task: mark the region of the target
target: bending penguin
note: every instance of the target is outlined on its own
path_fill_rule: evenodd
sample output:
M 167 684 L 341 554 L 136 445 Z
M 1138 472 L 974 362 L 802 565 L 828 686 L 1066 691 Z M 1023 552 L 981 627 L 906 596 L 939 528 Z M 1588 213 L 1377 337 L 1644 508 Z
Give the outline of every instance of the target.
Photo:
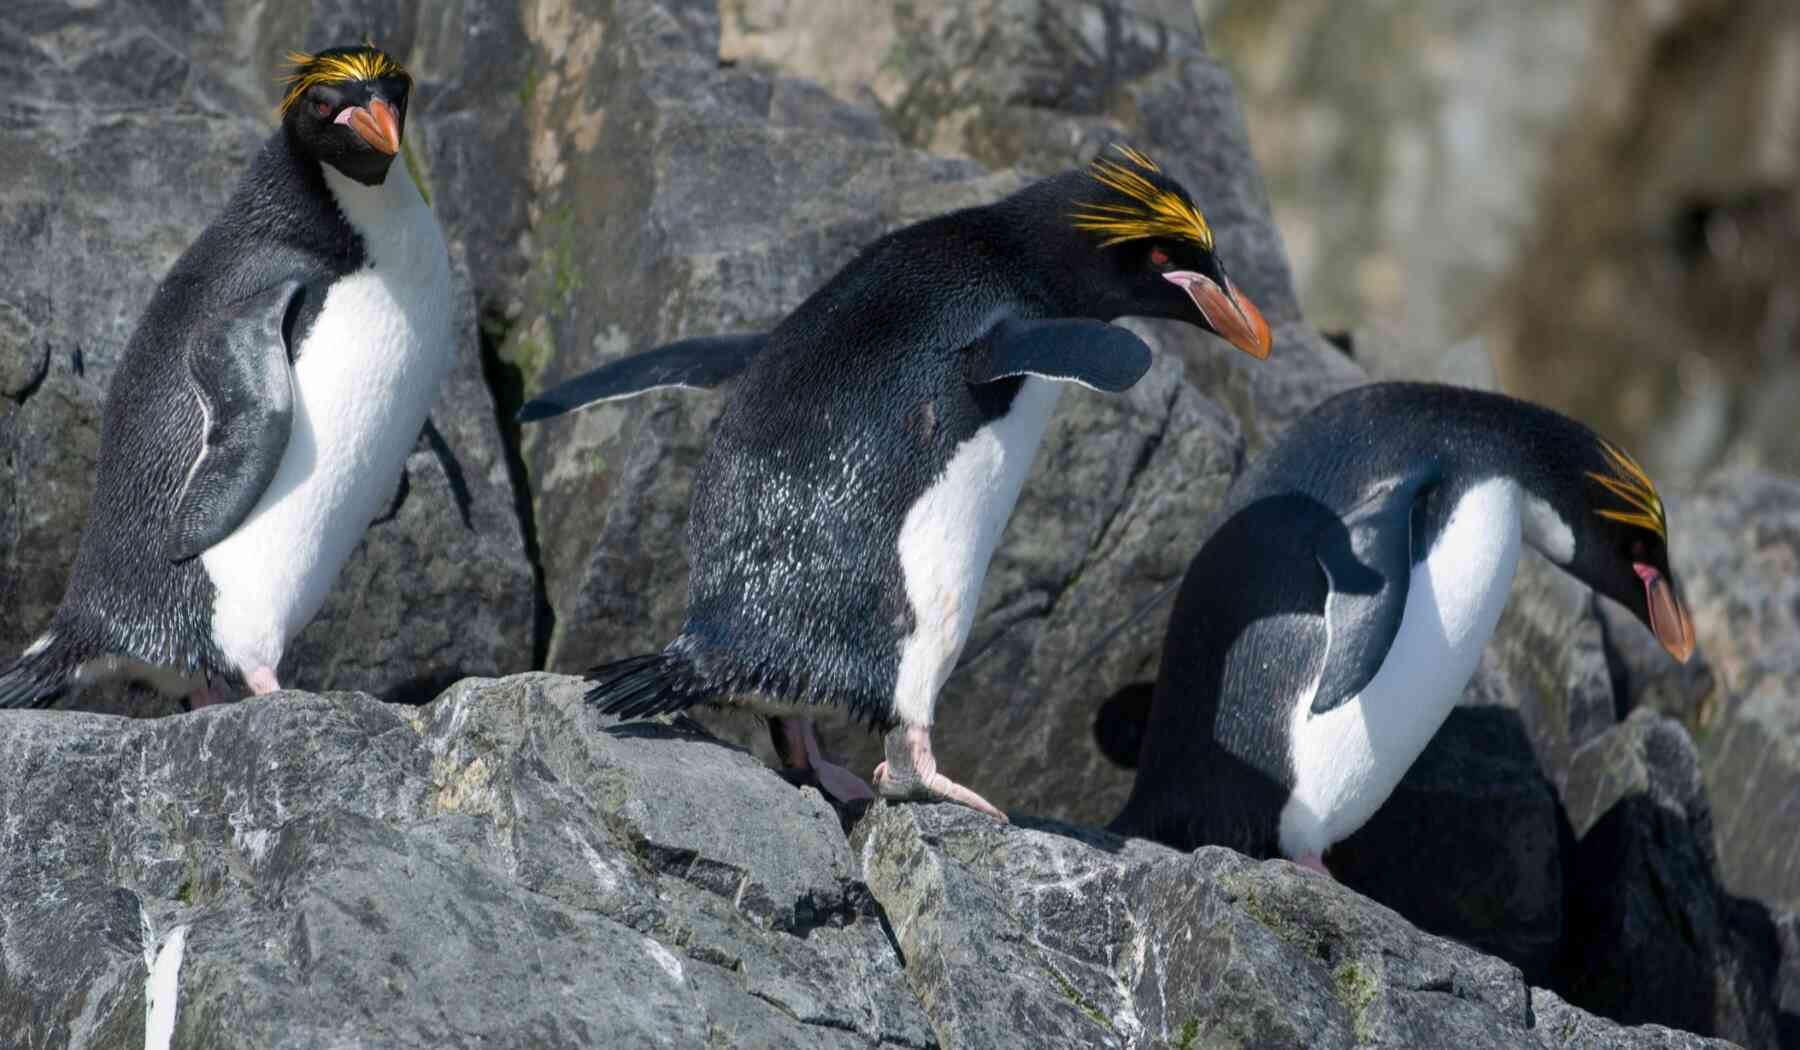
M 1455 706 L 1503 609 L 1523 543 L 1636 615 L 1678 661 L 1694 651 L 1694 631 L 1670 570 L 1666 516 L 1654 485 L 1628 454 L 1568 417 L 1503 395 L 1435 384 L 1379 383 L 1338 394 L 1301 419 L 1235 483 L 1214 531 L 1186 571 L 1170 621 L 1131 796 L 1111 828 L 1185 849 L 1221 844 L 1258 857 L 1281 855 L 1324 872 L 1323 853 L 1372 817 Z
M 884 797 L 952 800 L 1004 819 L 993 806 L 937 769 L 930 742 L 934 703 L 969 633 L 984 574 L 1064 382 L 1116 393 L 1132 386 L 1151 366 L 1150 347 L 1109 320 L 1126 314 L 1179 319 L 1216 333 L 1260 359 L 1269 353 L 1268 325 L 1225 275 L 1208 226 L 1188 193 L 1140 153 L 1120 147 L 1114 156 L 1034 184 L 996 203 L 939 216 L 877 239 L 766 335 L 689 340 L 620 361 L 567 383 L 522 409 L 525 421 L 659 387 L 707 387 L 741 375 L 716 427 L 695 482 L 688 536 L 691 570 L 686 623 L 665 650 L 597 668 L 591 698 L 608 712 L 636 718 L 707 703 L 740 705 L 788 720 L 788 762 L 813 768 L 826 788 L 843 798 L 868 793 L 865 784 L 819 757 L 808 716 L 824 705 L 838 706 L 888 732 L 874 784 Z
M 106 398 L 92 503 L 65 597 L 46 630 L 0 677 L 0 707 L 46 706 L 70 688 L 113 677 L 131 677 L 202 704 L 245 686 L 259 694 L 279 689 L 275 673 L 286 644 L 317 611 L 367 525 L 388 501 L 452 358 L 447 251 L 439 227 L 398 155 L 412 79 L 392 58 L 372 47 L 349 47 L 295 55 L 278 129 L 262 146 L 220 217 L 204 230 L 161 282 L 127 346 Z

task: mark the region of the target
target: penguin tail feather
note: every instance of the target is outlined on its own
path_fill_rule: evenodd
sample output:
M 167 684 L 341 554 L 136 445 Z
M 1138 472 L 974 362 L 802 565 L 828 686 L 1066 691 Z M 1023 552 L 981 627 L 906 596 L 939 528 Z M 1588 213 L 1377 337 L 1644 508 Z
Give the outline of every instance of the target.
M 595 683 L 586 695 L 586 700 L 599 706 L 602 713 L 631 719 L 681 711 L 717 697 L 718 690 L 704 682 L 688 656 L 666 650 L 660 653 L 636 656 L 596 667 L 587 674 Z
M 19 657 L 0 671 L 0 709 L 23 709 L 48 707 L 67 692 L 71 676 L 82 662 L 81 656 L 53 632 L 42 636 Z

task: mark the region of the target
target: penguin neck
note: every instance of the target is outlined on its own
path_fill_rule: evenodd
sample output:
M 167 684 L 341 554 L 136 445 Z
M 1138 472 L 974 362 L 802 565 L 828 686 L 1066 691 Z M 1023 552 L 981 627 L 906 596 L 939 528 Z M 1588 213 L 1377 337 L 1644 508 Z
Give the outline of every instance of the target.
M 1545 434 L 1534 428 L 1520 428 L 1515 430 L 1487 430 L 1487 439 L 1495 443 L 1485 457 L 1485 467 L 1472 470 L 1473 475 L 1504 480 L 1515 490 L 1520 540 L 1559 566 L 1568 566 L 1576 551 L 1574 532 L 1566 517 L 1558 510 L 1553 475 L 1546 465 Z
M 1520 540 L 1561 567 L 1570 564 L 1575 552 L 1575 533 L 1565 509 L 1568 449 L 1588 439 L 1585 429 L 1548 409 L 1500 394 L 1454 387 L 1419 384 L 1394 384 L 1410 395 L 1404 403 L 1404 431 L 1416 436 L 1411 448 L 1400 450 L 1409 463 L 1419 456 L 1437 456 L 1463 492 L 1489 479 L 1504 479 L 1517 493 Z M 1391 417 L 1383 421 L 1379 412 L 1364 425 L 1384 429 L 1394 425 Z
M 405 254 L 415 248 L 421 215 L 429 221 L 429 212 L 404 163 L 397 160 L 390 168 L 383 182 L 368 186 L 343 174 L 328 164 L 319 164 L 326 187 L 343 217 L 363 239 L 372 261 L 379 251 L 382 263 L 406 267 Z M 400 253 L 400 258 L 386 257 L 395 252 Z

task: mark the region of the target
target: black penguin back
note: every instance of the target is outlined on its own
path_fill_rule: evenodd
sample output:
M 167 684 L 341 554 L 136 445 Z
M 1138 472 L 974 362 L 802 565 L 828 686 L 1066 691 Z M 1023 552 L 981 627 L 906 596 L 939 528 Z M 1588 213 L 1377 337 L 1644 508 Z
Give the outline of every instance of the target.
M 666 687 L 652 697 L 640 690 L 632 709 L 644 714 L 708 700 L 749 697 L 771 706 L 841 705 L 872 725 L 890 726 L 903 641 L 916 629 L 900 562 L 898 537 L 909 510 L 942 474 L 960 444 L 1009 411 L 1023 381 L 1017 377 L 974 387 L 964 379 L 962 351 L 1000 316 L 1041 317 L 1049 311 L 999 245 L 1006 237 L 985 208 L 928 220 L 877 240 L 783 321 L 741 379 L 717 424 L 697 475 L 688 536 L 691 570 L 687 621 L 654 673 Z M 594 696 L 617 711 L 604 687 Z

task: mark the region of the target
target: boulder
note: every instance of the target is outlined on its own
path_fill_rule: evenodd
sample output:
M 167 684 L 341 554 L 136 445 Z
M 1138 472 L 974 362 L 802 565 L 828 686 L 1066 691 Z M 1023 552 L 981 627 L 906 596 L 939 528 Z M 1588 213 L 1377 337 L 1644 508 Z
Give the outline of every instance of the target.
M 1187 855 L 1066 825 L 1022 822 L 1007 827 L 949 807 L 880 807 L 853 833 L 863 876 L 883 909 L 907 964 L 907 976 L 945 1048 L 1023 1045 L 1041 1046 L 1188 1047 L 1227 1045 L 1342 1047 L 1372 1045 L 1506 1047 L 1721 1047 L 1730 1045 L 1657 1027 L 1619 1028 L 1528 985 L 1511 965 L 1417 930 L 1395 913 L 1342 886 L 1283 861 L 1255 862 L 1213 846 Z
M 1529 982 L 1549 985 L 1564 938 L 1564 853 L 1566 828 L 1555 789 L 1543 775 L 1517 712 L 1502 706 L 1456 707 L 1391 795 L 1366 825 L 1331 850 L 1328 860 L 1332 873 L 1348 886 L 1392 908 L 1423 929 L 1470 944 L 1520 967 Z
M 1714 815 L 1720 873 L 1729 892 L 1762 901 L 1778 913 L 1800 911 L 1800 851 L 1796 851 L 1792 814 L 1800 811 L 1800 650 L 1793 642 L 1800 634 L 1800 484 L 1790 478 L 1752 471 L 1725 474 L 1683 498 L 1674 508 L 1675 568 L 1692 609 L 1700 648 L 1710 662 L 1712 677 L 1698 682 L 1677 682 L 1670 694 L 1688 697 Z
M 467 1040 L 495 1046 L 698 1045 L 841 1047 L 935 1045 L 832 811 L 814 791 L 796 791 L 744 753 L 683 727 L 611 727 L 582 706 L 577 680 L 527 675 L 499 682 L 468 680 L 425 709 L 386 705 L 360 694 L 287 694 L 154 721 L 52 712 L 9 716 L 0 767 L 31 772 L 0 785 L 0 884 L 0 1039 L 13 1046 L 142 1047 L 160 1015 L 178 1047 L 380 1045 L 434 1047 Z
M 1528 985 L 1510 964 L 1422 932 L 1357 892 L 1281 861 L 1255 863 L 1215 847 L 1188 854 L 1051 821 L 1000 825 L 960 807 L 877 804 L 847 839 L 831 806 L 688 722 L 619 725 L 593 715 L 578 679 L 536 674 L 459 683 L 426 707 L 383 704 L 363 694 L 289 692 L 158 720 L 63 712 L 9 712 L 0 754 L 0 904 L 0 1040 L 11 1046 L 236 1048 L 359 1045 L 870 1047 L 1186 1047 L 1240 1043 L 1319 1046 L 1696 1047 L 1725 1045 L 1655 1027 L 1619 1028 Z
M 1568 860 L 1568 928 L 1558 987 L 1575 1004 L 1627 1023 L 1650 1021 L 1721 1035 L 1748 1047 L 1779 1047 L 1773 991 L 1776 951 L 1755 927 L 1769 925 L 1766 909 L 1747 901 L 1732 901 L 1720 887 L 1712 821 L 1697 750 L 1681 725 L 1647 710 L 1640 710 L 1575 753 L 1563 799 L 1576 843 Z

